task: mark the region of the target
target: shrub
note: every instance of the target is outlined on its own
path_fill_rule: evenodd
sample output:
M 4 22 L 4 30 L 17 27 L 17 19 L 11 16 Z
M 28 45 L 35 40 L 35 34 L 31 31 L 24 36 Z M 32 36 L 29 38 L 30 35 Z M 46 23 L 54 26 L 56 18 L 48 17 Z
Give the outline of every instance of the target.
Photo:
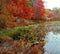
M 37 27 L 33 25 L 29 26 L 25 26 L 17 27 L 5 30 L 4 30 L 0 33 L 6 36 L 8 36 L 14 39 L 14 40 L 18 40 L 23 37 L 28 41 L 35 42 L 36 41 L 40 41 L 41 37 L 42 39 L 42 34 L 44 33 L 43 29 L 44 31 L 43 27 L 41 28 L 39 24 Z M 44 36 L 44 35 L 43 34 L 43 36 Z

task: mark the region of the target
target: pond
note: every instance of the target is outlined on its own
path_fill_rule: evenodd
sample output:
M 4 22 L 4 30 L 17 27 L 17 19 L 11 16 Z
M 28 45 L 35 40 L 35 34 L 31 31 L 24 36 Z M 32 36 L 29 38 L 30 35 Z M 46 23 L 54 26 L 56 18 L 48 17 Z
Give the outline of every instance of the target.
M 43 54 L 60 54 L 60 30 L 59 32 L 60 27 L 59 26 L 55 26 L 53 25 L 47 29 L 50 30 L 46 33 L 45 40 L 45 44 L 43 48 L 44 48 L 44 52 L 46 53 Z

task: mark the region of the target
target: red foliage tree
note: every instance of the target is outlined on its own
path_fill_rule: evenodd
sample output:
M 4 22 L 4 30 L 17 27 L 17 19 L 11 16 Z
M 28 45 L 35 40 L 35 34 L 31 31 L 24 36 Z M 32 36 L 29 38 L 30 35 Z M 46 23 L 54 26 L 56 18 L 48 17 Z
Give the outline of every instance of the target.
M 19 17 L 20 21 L 21 19 L 25 19 L 38 18 L 42 18 L 44 15 L 44 8 L 43 1 L 41 0 L 34 0 L 33 3 L 33 7 L 29 5 L 31 4 L 26 4 L 31 0 L 11 0 L 11 1 L 5 4 L 3 9 L 5 10 L 3 10 L 5 17 L 6 15 L 6 23 L 7 27 L 11 27 L 19 25 L 18 24 L 17 20 Z M 23 22 L 24 22 L 24 21 L 23 20 Z
M 48 15 L 48 17 L 51 17 L 55 16 L 54 12 L 50 12 Z
M 14 16 L 16 17 L 21 16 L 19 17 L 29 19 L 33 16 L 32 12 L 33 14 L 32 9 L 28 4 L 27 6 L 27 2 L 30 0 L 14 0 L 9 4 L 8 2 L 7 6 L 8 10 L 13 13 Z
M 35 0 L 33 1 L 33 7 L 31 7 L 29 5 L 27 5 L 28 2 L 29 0 L 13 0 L 10 4 L 9 3 L 7 5 L 11 12 L 13 12 L 13 14 L 14 16 L 17 16 L 17 17 L 20 16 L 21 18 L 30 19 L 33 17 L 33 14 L 34 14 L 34 17 L 36 17 L 36 18 L 41 18 L 42 16 L 44 16 L 44 12 L 45 12 L 43 2 L 42 0 Z M 38 15 L 38 16 L 37 15 Z M 37 16 L 37 17 L 36 16 Z
M 35 18 L 43 18 L 45 13 L 45 11 L 44 4 L 42 0 L 35 0 L 34 4 L 33 8 L 34 6 L 34 10 Z

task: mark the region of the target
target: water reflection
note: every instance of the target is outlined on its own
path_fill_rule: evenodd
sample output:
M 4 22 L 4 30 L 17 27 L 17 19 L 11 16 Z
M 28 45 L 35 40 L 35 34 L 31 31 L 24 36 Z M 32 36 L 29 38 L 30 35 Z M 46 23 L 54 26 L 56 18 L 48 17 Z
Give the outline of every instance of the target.
M 44 47 L 45 53 L 43 54 L 60 54 L 60 34 L 56 33 L 56 35 L 51 29 L 51 31 L 47 33 L 45 39 L 45 43 Z

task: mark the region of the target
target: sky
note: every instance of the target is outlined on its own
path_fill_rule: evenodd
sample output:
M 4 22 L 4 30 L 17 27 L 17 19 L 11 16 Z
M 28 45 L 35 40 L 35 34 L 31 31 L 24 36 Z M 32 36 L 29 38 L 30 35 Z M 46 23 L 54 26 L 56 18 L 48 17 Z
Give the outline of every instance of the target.
M 60 6 L 60 0 L 43 0 L 45 3 L 45 7 L 49 9 L 52 9 L 56 7 L 59 8 Z

